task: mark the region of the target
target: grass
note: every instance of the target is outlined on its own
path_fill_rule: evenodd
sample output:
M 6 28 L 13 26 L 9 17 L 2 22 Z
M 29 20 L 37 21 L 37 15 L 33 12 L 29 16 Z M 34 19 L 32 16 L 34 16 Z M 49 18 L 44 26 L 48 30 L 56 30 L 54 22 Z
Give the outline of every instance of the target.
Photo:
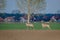
M 27 26 L 26 28 L 25 23 L 0 23 L 0 30 L 27 30 Z M 51 23 L 53 22 L 49 23 L 52 30 L 60 30 L 60 23 L 55 23 L 57 22 Z M 47 28 L 42 28 L 41 23 L 39 22 L 35 23 L 33 23 L 34 25 L 34 29 L 37 30 L 50 30 Z M 31 28 L 30 30 L 32 30 Z

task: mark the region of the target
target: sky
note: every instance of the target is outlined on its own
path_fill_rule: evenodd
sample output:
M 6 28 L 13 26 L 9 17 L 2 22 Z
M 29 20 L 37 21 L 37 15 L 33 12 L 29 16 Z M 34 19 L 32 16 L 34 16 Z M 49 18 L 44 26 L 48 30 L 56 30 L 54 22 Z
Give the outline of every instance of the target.
M 45 11 L 47 13 L 56 13 L 58 9 L 59 11 L 60 9 L 60 0 L 46 0 L 47 4 Z M 14 10 L 18 10 L 19 9 L 17 5 L 16 0 L 6 0 L 5 4 L 6 2 L 5 12 L 10 13 Z M 27 12 L 26 9 L 25 12 Z M 21 12 L 23 12 L 22 10 Z M 39 12 L 40 12 L 40 11 L 39 10 Z M 43 12 L 43 11 L 42 10 L 42 12 Z

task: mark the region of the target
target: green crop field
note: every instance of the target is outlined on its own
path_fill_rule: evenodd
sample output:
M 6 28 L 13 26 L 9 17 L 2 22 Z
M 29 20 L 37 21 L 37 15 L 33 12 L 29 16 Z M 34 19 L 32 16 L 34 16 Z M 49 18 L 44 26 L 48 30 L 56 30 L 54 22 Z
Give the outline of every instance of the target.
M 25 24 L 26 23 L 0 23 L 0 30 L 27 30 L 27 28 Z M 52 31 L 53 30 L 60 30 L 60 23 L 54 22 L 55 23 L 51 22 L 49 24 L 51 28 Z M 47 28 L 42 28 L 41 23 L 39 22 L 33 23 L 34 25 L 34 30 L 45 30 L 50 30 L 50 29 L 49 29 L 46 27 Z M 29 30 L 33 30 L 31 27 Z

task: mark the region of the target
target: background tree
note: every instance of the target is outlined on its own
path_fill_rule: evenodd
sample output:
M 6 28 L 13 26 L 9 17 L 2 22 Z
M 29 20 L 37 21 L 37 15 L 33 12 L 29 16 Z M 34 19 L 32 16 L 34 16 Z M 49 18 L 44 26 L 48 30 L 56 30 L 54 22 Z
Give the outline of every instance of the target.
M 7 0 L 0 0 L 0 13 L 4 13 L 5 7 L 5 1 Z
M 39 10 L 39 12 L 43 10 L 45 10 L 46 6 L 46 1 L 44 0 L 16 0 L 18 6 L 20 11 L 28 13 L 28 22 L 27 20 L 28 24 L 30 20 L 30 14 L 36 12 L 36 14 Z

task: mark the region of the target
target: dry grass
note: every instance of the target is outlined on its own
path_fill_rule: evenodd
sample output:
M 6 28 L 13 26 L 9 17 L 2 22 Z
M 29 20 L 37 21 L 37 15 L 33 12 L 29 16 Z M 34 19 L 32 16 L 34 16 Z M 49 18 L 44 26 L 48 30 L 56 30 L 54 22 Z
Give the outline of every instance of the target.
M 57 30 L 57 31 L 43 30 L 0 30 L 0 40 L 60 40 L 60 31 Z

